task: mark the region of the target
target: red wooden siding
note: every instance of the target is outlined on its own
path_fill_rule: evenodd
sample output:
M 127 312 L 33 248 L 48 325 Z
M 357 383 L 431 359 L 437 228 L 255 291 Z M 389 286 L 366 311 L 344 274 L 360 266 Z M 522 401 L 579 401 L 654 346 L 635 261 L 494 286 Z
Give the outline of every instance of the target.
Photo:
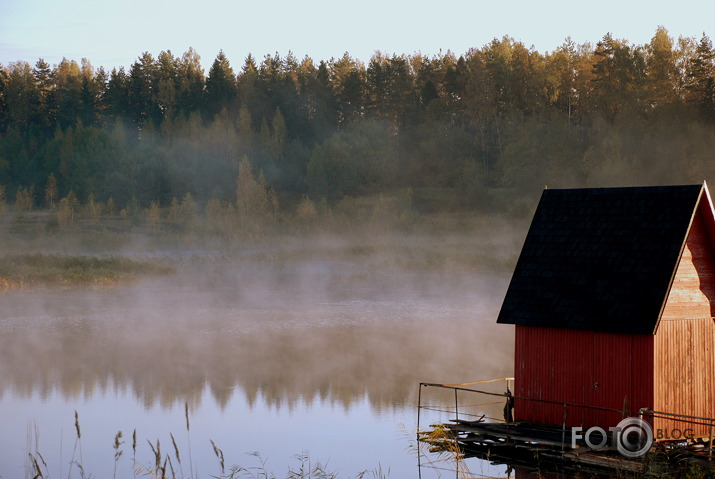
M 640 407 L 652 407 L 653 384 L 652 379 L 653 337 L 649 335 L 628 335 L 548 328 L 516 326 L 515 363 L 515 396 L 623 410 L 625 400 L 630 414 L 635 415 Z M 563 405 L 551 405 L 533 401 L 517 401 L 515 405 L 515 419 L 527 420 L 561 425 L 563 419 Z M 568 426 L 606 426 L 615 425 L 620 421 L 622 414 L 568 406 L 566 421 Z

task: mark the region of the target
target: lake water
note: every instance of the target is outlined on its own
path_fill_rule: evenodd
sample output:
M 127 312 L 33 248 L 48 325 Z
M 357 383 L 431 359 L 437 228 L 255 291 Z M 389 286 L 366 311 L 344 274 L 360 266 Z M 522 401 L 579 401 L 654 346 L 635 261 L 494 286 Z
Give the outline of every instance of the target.
M 114 477 L 128 477 L 141 476 L 154 467 L 152 447 L 160 446 L 162 458 L 170 455 L 176 477 L 209 477 L 222 474 L 213 444 L 222 451 L 227 474 L 232 464 L 248 469 L 256 478 L 262 470 L 281 478 L 298 469 L 319 464 L 342 477 L 354 477 L 365 470 L 395 477 L 438 477 L 446 472 L 431 468 L 419 470 L 415 441 L 419 381 L 453 383 L 508 376 L 512 373 L 513 329 L 494 325 L 509 275 L 490 271 L 410 271 L 332 259 L 283 262 L 263 261 L 246 262 L 219 256 L 208 258 L 189 257 L 177 262 L 177 274 L 108 290 L 86 289 L 15 291 L 1 295 L 0 326 L 0 477 L 27 477 L 29 454 L 46 462 L 42 467 L 50 477 L 81 477 L 77 462 L 93 477 Z M 479 462 L 470 469 L 486 476 L 504 477 L 504 469 Z M 119 449 L 112 447 L 118 430 L 123 433 Z M 82 435 L 77 441 L 75 410 Z M 177 459 L 172 434 L 180 455 Z

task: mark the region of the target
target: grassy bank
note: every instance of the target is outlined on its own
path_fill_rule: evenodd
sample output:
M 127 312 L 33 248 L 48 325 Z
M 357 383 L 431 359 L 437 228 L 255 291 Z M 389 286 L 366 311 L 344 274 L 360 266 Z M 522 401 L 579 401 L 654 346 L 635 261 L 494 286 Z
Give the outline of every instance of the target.
M 0 289 L 4 290 L 22 288 L 42 286 L 110 286 L 131 281 L 143 276 L 152 275 L 163 275 L 170 274 L 173 270 L 168 267 L 145 261 L 139 261 L 122 257 L 73 256 L 52 254 L 22 254 L 0 257 Z

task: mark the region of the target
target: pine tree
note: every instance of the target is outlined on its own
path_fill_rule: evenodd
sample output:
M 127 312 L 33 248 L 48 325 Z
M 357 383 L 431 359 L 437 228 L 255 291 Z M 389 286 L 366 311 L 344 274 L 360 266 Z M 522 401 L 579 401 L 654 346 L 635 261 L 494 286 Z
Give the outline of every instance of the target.
M 205 83 L 204 72 L 200 62 L 200 57 L 193 48 L 189 48 L 183 55 L 178 64 L 177 68 L 178 110 L 186 116 L 200 109 Z
M 660 26 L 646 48 L 647 52 L 647 59 L 646 63 L 647 73 L 647 91 L 649 103 L 654 106 L 662 105 L 671 103 L 675 100 L 676 88 L 676 80 L 675 57 L 673 47 L 673 42 L 665 28 Z
M 37 87 L 37 105 L 38 123 L 49 131 L 53 127 L 53 123 L 55 112 L 50 112 L 50 103 L 53 87 L 53 83 L 52 79 L 53 73 L 51 67 L 44 59 L 40 58 L 35 65 L 33 73 Z
M 220 51 L 213 63 L 211 67 L 207 78 L 203 104 L 204 104 L 204 116 L 205 120 L 210 121 L 224 108 L 229 109 L 233 107 L 233 103 L 237 94 L 237 89 L 236 78 L 228 60 L 223 52 L 224 51 Z
M 106 88 L 103 95 L 103 99 L 105 107 L 105 113 L 113 123 L 119 118 L 127 118 L 130 113 L 129 105 L 127 100 L 129 95 L 129 80 L 127 75 L 123 68 L 115 69 L 110 73 Z
M 715 52 L 709 36 L 703 35 L 698 45 L 694 57 L 689 61 L 688 76 L 688 83 L 686 87 L 689 93 L 689 100 L 693 104 L 700 110 L 705 117 L 710 118 L 715 117 Z
M 157 64 L 150 53 L 145 52 L 131 65 L 128 83 L 128 100 L 129 112 L 136 125 L 141 129 L 149 120 L 156 126 L 161 116 L 161 110 L 156 101 L 158 69 Z
M 39 105 L 37 84 L 30 65 L 26 62 L 14 62 L 9 65 L 8 81 L 4 90 L 9 123 L 24 132 L 28 131 L 35 120 Z
M 51 211 L 54 207 L 54 202 L 58 195 L 58 191 L 57 182 L 53 173 L 51 173 L 48 178 L 45 190 L 45 202 Z
M 236 191 L 236 205 L 237 211 L 242 228 L 250 225 L 261 219 L 265 218 L 269 207 L 268 188 L 265 179 L 261 174 L 257 180 L 248 157 L 243 157 L 240 163 Z
M 171 121 L 175 116 L 178 106 L 178 70 L 179 62 L 170 51 L 162 51 L 157 59 L 156 99 L 157 105 L 161 113 L 161 117 L 162 121 Z

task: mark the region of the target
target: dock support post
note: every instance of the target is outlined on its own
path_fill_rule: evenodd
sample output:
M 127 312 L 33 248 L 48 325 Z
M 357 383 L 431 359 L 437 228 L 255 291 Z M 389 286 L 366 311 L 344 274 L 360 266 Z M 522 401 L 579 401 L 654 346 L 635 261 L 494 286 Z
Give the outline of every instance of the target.
M 455 403 L 455 420 L 457 423 L 459 419 L 458 406 L 458 389 L 456 388 L 454 389 Z
M 710 423 L 709 434 L 709 446 L 708 461 L 712 461 L 713 443 L 713 425 L 715 421 L 711 419 Z
M 418 398 L 417 419 L 417 433 L 419 439 L 420 427 L 420 422 L 421 402 L 421 393 L 423 385 L 423 383 L 420 383 L 418 393 Z
M 417 419 L 416 445 L 417 455 L 418 473 L 418 477 L 421 479 L 421 458 L 420 435 L 421 430 L 420 427 L 421 403 L 421 395 L 423 383 L 419 383 L 418 396 Z

